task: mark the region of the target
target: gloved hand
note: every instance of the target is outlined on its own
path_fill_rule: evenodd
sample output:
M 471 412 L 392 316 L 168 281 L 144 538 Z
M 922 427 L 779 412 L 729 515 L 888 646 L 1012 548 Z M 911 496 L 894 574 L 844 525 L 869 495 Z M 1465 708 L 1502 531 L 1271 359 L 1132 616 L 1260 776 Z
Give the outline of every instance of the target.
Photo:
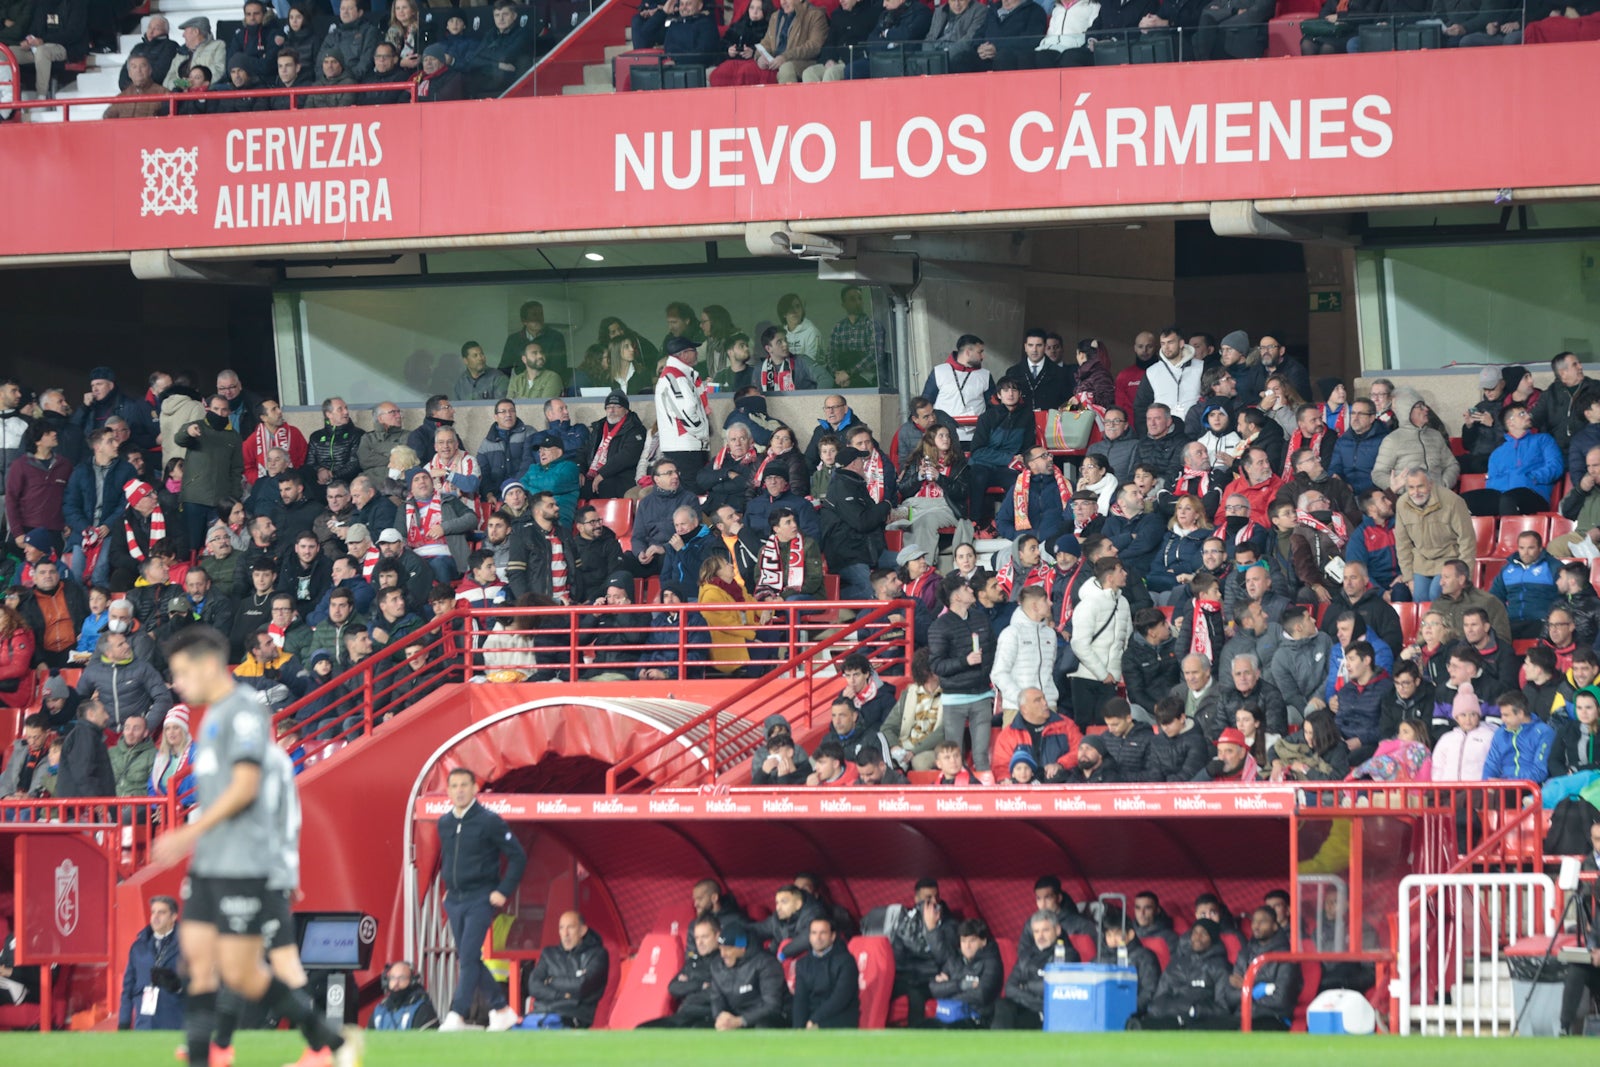
M 1252 999 L 1257 1001 L 1261 1000 L 1275 992 L 1275 983 L 1259 982 L 1252 987 Z

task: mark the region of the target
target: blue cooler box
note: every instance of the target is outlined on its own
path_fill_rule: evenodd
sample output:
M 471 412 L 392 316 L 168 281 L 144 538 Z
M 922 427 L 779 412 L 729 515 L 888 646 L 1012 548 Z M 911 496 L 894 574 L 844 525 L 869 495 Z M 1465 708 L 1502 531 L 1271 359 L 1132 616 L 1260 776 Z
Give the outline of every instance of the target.
M 1126 1021 L 1137 1009 L 1137 974 L 1132 968 L 1101 964 L 1050 964 L 1045 969 L 1044 1030 L 1048 1032 L 1103 1032 L 1124 1030 Z

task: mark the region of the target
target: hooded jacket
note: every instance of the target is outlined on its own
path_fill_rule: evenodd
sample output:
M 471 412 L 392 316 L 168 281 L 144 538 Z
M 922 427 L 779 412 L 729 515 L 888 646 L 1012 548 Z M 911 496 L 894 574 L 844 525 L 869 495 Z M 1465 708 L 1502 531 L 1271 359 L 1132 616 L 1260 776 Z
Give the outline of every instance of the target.
M 657 429 L 663 453 L 705 451 L 709 446 L 711 426 L 709 417 L 702 403 L 698 387 L 700 378 L 696 370 L 673 355 L 666 358 L 664 371 L 655 386 L 655 408 L 657 415 Z M 819 10 L 818 15 L 825 21 Z
M 411 984 L 399 992 L 390 992 L 374 1009 L 369 1028 L 382 1031 L 397 1031 L 420 1030 L 433 1027 L 438 1021 L 437 1012 L 428 993 L 415 977 Z
M 609 979 L 609 953 L 593 929 L 586 931 L 576 947 L 569 951 L 558 943 L 543 948 L 528 982 L 528 995 L 532 998 L 535 1010 L 558 1015 L 583 1028 L 592 1026 L 599 1003 L 604 994 Z
M 752 786 L 802 784 L 811 772 L 808 754 L 798 743 L 792 742 L 794 753 L 795 773 L 787 776 L 777 776 L 763 771 L 763 766 L 770 752 L 764 739 L 752 756 Z M 775 713 L 767 716 L 763 723 L 763 739 L 776 724 L 788 727 L 788 720 L 781 714 Z
M 1536 719 L 1515 730 L 1504 726 L 1495 733 L 1483 766 L 1483 780 L 1525 780 L 1541 785 L 1550 775 L 1550 753 L 1556 742 L 1555 730 L 1548 724 Z
M 904 973 L 927 980 L 938 973 L 945 959 L 958 951 L 957 922 L 941 900 L 938 905 L 939 919 L 934 928 L 928 929 L 921 908 L 907 907 L 897 921 L 890 935 L 897 973 Z
M 1177 575 L 1196 573 L 1203 564 L 1202 552 L 1204 541 L 1213 535 L 1212 529 L 1204 525 L 1187 533 L 1182 533 L 1172 528 L 1166 531 L 1156 557 L 1152 562 L 1151 569 L 1145 576 L 1147 588 L 1152 592 L 1170 591 L 1178 585 Z
M 821 535 L 823 554 L 830 570 L 838 574 L 847 566 L 859 563 L 873 568 L 885 550 L 884 528 L 892 508 L 888 493 L 881 502 L 872 502 L 865 478 L 854 471 L 841 467 L 836 471 L 821 508 Z
M 1454 488 L 1459 479 L 1460 467 L 1445 435 L 1430 426 L 1415 427 L 1407 419 L 1385 436 L 1378 450 L 1370 476 L 1372 483 L 1382 488 L 1388 489 L 1393 472 L 1403 473 L 1413 467 L 1422 467 L 1432 473 L 1436 483 Z
M 223 497 L 236 497 L 240 494 L 243 480 L 242 438 L 231 428 L 215 429 L 205 417 L 180 428 L 171 440 L 187 449 L 185 472 L 180 498 L 185 505 L 193 504 L 205 508 L 214 508 Z M 190 426 L 199 426 L 199 437 L 191 437 L 188 432 Z M 169 533 L 176 517 L 168 516 Z
M 1220 942 L 1214 942 L 1203 953 L 1195 954 L 1187 937 L 1180 941 L 1161 979 L 1146 1011 L 1153 1017 L 1198 1019 L 1211 1017 L 1221 1013 L 1218 1002 L 1220 989 L 1227 986 L 1230 972 L 1225 949 Z
M 1480 781 L 1486 778 L 1485 769 L 1490 751 L 1496 738 L 1504 732 L 1485 718 L 1473 731 L 1467 731 L 1458 726 L 1446 733 L 1435 745 L 1432 768 L 1433 782 Z
M 1076 769 L 1082 733 L 1074 721 L 1056 712 L 1052 712 L 1041 726 L 1039 743 L 1034 753 L 1041 770 L 1054 761 L 1067 770 Z M 992 753 L 991 768 L 997 780 L 1008 776 L 1012 757 L 1018 748 L 1033 745 L 1032 733 L 1024 719 L 1019 715 L 1012 720 L 1012 724 L 995 731 L 992 736 Z
M 789 1022 L 789 993 L 782 967 L 772 954 L 750 947 L 743 956 L 730 967 L 719 959 L 711 962 L 711 1012 L 713 1019 L 725 1011 L 740 1017 L 748 1028 L 781 1027 Z
M 1319 631 L 1310 638 L 1295 640 L 1286 634 L 1277 647 L 1266 673 L 1283 698 L 1291 719 L 1297 721 L 1312 698 L 1321 695 L 1329 673 L 1329 657 L 1335 641 L 1327 634 Z
M 793 957 L 808 952 L 810 923 L 815 919 L 830 917 L 827 908 L 809 893 L 801 890 L 802 902 L 799 908 L 787 919 L 780 918 L 775 911 L 765 919 L 749 925 L 749 932 L 752 943 L 769 943 L 771 952 L 776 955 L 783 951 L 786 956 Z M 783 948 L 785 941 L 789 943 L 787 949 Z
M 115 796 L 115 776 L 103 731 L 85 719 L 79 718 L 73 720 L 63 732 L 61 757 L 53 796 L 63 798 Z M 38 785 L 36 772 L 34 785 Z
M 310 435 L 307 442 L 306 464 L 313 470 L 324 469 L 330 471 L 332 480 L 347 482 L 362 473 L 358 458 L 359 445 L 365 431 L 351 422 L 338 427 L 325 423 L 323 427 Z
M 1556 440 L 1548 433 L 1530 432 L 1519 438 L 1509 436 L 1488 458 L 1487 488 L 1504 492 L 1512 489 L 1523 488 L 1548 498 L 1555 482 L 1565 475 L 1565 466 Z

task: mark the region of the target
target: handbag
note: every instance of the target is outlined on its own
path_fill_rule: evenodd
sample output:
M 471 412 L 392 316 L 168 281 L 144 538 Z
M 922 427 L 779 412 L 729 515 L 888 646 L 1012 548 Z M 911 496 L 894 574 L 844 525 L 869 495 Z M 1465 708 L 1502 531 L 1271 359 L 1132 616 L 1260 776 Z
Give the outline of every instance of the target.
M 1081 662 L 1072 647 L 1070 639 L 1057 639 L 1061 640 L 1056 657 L 1055 673 L 1059 675 L 1064 674 L 1071 674 L 1079 668 Z M 1114 609 L 1111 614 L 1091 638 L 1092 645 L 1116 619 L 1116 613 Z
M 1089 409 L 1075 410 L 1061 409 L 1049 411 L 1045 420 L 1044 437 L 1044 446 L 1052 452 L 1080 450 L 1086 446 L 1095 424 L 1095 413 Z

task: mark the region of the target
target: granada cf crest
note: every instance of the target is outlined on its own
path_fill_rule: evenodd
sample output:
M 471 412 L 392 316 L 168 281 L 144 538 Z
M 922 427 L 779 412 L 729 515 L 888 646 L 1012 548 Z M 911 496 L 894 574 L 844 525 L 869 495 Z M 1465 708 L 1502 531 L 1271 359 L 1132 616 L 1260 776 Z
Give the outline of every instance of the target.
M 69 859 L 64 859 L 55 870 L 55 898 L 54 917 L 57 930 L 63 937 L 71 935 L 77 927 L 81 911 L 80 868 Z

